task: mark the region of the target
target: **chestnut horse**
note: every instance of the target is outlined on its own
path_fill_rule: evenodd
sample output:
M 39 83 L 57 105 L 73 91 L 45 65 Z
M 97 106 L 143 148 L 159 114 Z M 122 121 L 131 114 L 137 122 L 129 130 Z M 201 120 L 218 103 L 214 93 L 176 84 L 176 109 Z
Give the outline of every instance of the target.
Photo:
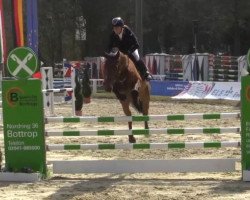
M 130 104 L 136 109 L 136 110 L 144 115 L 148 115 L 150 96 L 150 86 L 148 81 L 142 80 L 132 60 L 126 55 L 119 51 L 117 51 L 111 55 L 106 53 L 106 59 L 103 72 L 104 72 L 104 86 L 105 90 L 109 92 L 113 91 L 117 98 L 120 102 L 122 106 L 124 112 L 126 116 L 131 116 Z M 137 141 L 133 135 L 129 135 L 129 143 L 134 143 Z M 132 122 L 128 122 L 129 129 L 132 129 Z M 146 120 L 144 123 L 146 129 L 148 129 L 148 123 Z

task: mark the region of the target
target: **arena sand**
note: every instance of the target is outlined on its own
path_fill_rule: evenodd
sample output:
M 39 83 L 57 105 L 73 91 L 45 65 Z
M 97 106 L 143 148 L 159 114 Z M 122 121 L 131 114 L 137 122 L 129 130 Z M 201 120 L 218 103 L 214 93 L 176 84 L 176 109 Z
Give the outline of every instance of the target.
M 134 200 L 145 199 L 188 200 L 194 199 L 209 200 L 233 200 L 250 199 L 250 183 L 242 182 L 241 177 L 240 164 L 237 164 L 237 172 L 229 173 L 158 173 L 136 174 L 79 174 L 65 175 L 51 174 L 50 178 L 36 183 L 0 183 L 0 200 L 22 200 L 57 199 L 59 200 L 68 199 L 81 200 L 79 199 L 107 200 L 131 199 Z M 172 150 L 134 150 L 130 151 L 114 150 L 90 151 L 57 151 L 47 153 L 47 160 L 80 160 L 103 159 L 168 159 L 191 158 L 240 158 L 240 149 L 232 148 L 223 148 L 221 149 L 194 149 Z M 213 101 L 178 101 L 169 99 L 164 101 L 152 101 L 150 104 L 150 114 L 158 115 L 167 114 L 201 113 L 222 112 L 238 112 L 239 108 L 232 103 Z M 240 140 L 240 136 L 236 134 L 208 135 L 180 135 L 176 136 L 158 135 L 154 135 L 149 137 L 141 136 L 137 136 L 137 143 L 148 142 L 191 141 L 220 140 Z M 237 119 L 228 119 L 226 120 L 210 120 L 204 121 L 200 120 L 168 122 L 164 121 L 158 122 L 149 122 L 150 128 L 215 127 L 225 127 L 240 126 L 240 121 Z M 84 105 L 83 114 L 90 116 L 119 116 L 124 114 L 118 101 L 114 99 L 93 99 L 90 104 Z M 46 139 L 46 143 L 99 143 L 104 142 L 117 143 L 128 142 L 127 136 L 117 136 L 115 137 L 76 137 L 70 138 L 50 137 Z M 91 123 L 65 124 L 56 123 L 46 125 L 46 130 L 59 129 L 91 129 L 95 130 L 104 128 L 111 129 L 127 128 L 127 125 L 123 123 Z M 69 104 L 67 105 L 56 105 L 56 114 L 60 116 L 71 116 L 71 108 Z M 143 122 L 134 123 L 134 128 L 143 128 Z M 3 137 L 1 133 L 1 146 L 3 149 Z M 133 115 L 138 114 L 133 109 Z

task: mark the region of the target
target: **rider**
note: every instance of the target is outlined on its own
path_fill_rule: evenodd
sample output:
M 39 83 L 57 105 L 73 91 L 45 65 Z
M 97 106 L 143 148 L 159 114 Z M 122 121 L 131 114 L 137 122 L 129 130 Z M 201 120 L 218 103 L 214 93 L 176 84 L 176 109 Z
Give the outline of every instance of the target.
M 149 81 L 151 78 L 151 76 L 147 68 L 142 60 L 141 60 L 138 52 L 139 44 L 135 35 L 127 25 L 125 25 L 123 19 L 120 17 L 116 17 L 112 19 L 112 22 L 113 30 L 110 37 L 110 42 L 108 48 L 109 51 L 112 51 L 113 48 L 117 48 L 123 53 L 129 56 L 129 57 L 134 63 L 143 80 L 145 80 Z

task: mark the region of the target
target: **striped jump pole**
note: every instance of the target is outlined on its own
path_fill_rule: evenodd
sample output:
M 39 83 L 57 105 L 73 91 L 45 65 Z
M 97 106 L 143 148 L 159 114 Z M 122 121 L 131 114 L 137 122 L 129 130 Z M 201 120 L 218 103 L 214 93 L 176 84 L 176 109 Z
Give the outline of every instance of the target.
M 186 120 L 196 120 L 200 119 L 200 120 L 221 119 L 239 119 L 240 117 L 240 113 L 234 112 L 236 113 L 214 113 L 206 114 L 202 113 L 192 114 L 182 114 L 158 115 L 138 116 L 130 116 L 104 117 L 87 116 L 71 117 L 46 117 L 45 119 L 46 123 L 57 122 L 71 123 L 86 122 L 128 122 L 155 121 L 165 121 Z
M 203 148 L 213 148 L 234 147 L 240 147 L 240 142 L 238 141 L 213 141 L 209 142 L 180 142 L 158 143 L 138 143 L 116 144 L 50 144 L 46 145 L 47 152 L 48 151 L 53 151 L 72 150 L 113 150 L 118 149 L 123 150 L 144 149 L 182 149 Z
M 45 133 L 46 136 L 105 136 L 126 135 L 141 135 L 162 134 L 176 135 L 181 134 L 214 134 L 235 133 L 240 133 L 240 128 L 238 127 L 215 128 L 208 127 L 210 128 L 172 128 L 152 129 L 135 129 L 127 130 L 129 129 L 119 130 L 67 130 L 63 131 L 59 130 L 47 131 Z

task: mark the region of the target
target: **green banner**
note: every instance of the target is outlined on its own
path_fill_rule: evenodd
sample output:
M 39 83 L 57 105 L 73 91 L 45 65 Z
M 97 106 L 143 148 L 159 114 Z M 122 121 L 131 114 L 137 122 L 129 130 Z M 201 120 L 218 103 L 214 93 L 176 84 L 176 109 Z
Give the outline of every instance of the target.
M 241 78 L 241 105 L 241 136 L 242 148 L 241 146 L 242 152 L 242 170 L 250 170 L 250 76 L 245 76 Z
M 46 175 L 46 158 L 45 149 L 44 126 L 44 121 L 42 89 L 41 80 L 33 79 L 35 80 L 26 80 L 7 80 L 3 81 L 3 115 L 4 133 L 5 155 L 6 167 L 8 171 L 19 172 L 40 172 Z

